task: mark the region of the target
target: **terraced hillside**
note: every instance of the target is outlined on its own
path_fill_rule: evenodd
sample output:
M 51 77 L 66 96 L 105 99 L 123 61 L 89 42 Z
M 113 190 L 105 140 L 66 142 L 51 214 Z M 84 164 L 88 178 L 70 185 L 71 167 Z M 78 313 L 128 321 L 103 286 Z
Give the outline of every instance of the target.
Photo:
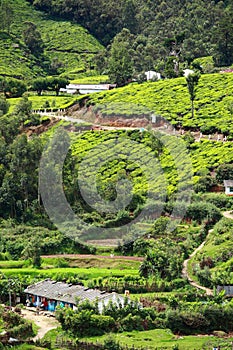
M 232 124 L 233 116 L 233 73 L 227 73 L 223 74 L 218 73 L 202 75 L 198 83 L 196 98 L 194 102 L 195 112 L 193 120 L 191 117 L 191 107 L 189 95 L 185 78 L 179 78 L 146 83 L 141 84 L 133 83 L 125 87 L 113 90 L 111 92 L 95 94 L 89 98 L 88 104 L 93 106 L 107 118 L 113 116 L 119 116 L 125 118 L 133 117 L 139 114 L 150 116 L 152 112 L 165 118 L 174 125 L 182 125 L 184 129 L 199 130 L 205 134 L 209 134 L 217 132 L 228 134 L 233 134 L 233 128 Z
M 93 55 L 99 51 L 102 47 L 97 40 L 82 27 L 67 21 L 61 21 L 50 17 L 36 10 L 25 0 L 12 0 L 14 12 L 14 20 L 9 34 L 2 32 L 0 36 L 0 75 L 5 75 L 19 77 L 30 77 L 42 74 L 48 68 L 53 64 L 57 65 L 59 73 L 66 72 L 66 73 L 84 71 L 90 66 Z M 38 59 L 31 55 L 23 41 L 22 34 L 25 27 L 25 22 L 32 22 L 37 26 L 42 38 L 44 46 L 44 56 Z

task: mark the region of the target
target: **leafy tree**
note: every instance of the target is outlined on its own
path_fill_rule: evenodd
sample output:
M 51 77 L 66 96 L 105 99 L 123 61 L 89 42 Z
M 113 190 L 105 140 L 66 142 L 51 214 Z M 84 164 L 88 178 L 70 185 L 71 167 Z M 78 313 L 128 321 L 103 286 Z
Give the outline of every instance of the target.
M 4 115 L 5 114 L 9 111 L 9 104 L 7 100 L 6 102 L 6 99 L 2 97 L 0 97 L 0 116 Z
M 0 15 L 1 19 L 0 24 L 0 30 L 4 30 L 8 32 L 9 34 L 11 26 L 14 20 L 14 12 L 12 3 L 7 0 L 0 0 Z
M 194 117 L 194 102 L 196 95 L 196 91 L 198 83 L 200 78 L 200 74 L 198 73 L 192 73 L 194 74 L 189 74 L 186 78 L 187 85 L 190 97 L 191 104 L 191 108 L 192 120 Z
M 23 96 L 20 100 L 18 104 L 17 104 L 15 108 L 15 112 L 20 118 L 21 116 L 20 120 L 24 120 L 24 119 L 29 117 L 31 115 L 32 109 L 32 103 L 28 98 L 27 96 Z
M 219 183 L 223 183 L 224 180 L 229 180 L 233 179 L 233 164 L 220 164 L 216 171 L 216 179 Z
M 182 263 L 183 255 L 180 247 L 176 246 L 170 239 L 160 240 L 156 241 L 156 246 L 152 248 L 148 251 L 144 260 L 140 266 L 139 270 L 140 276 L 147 278 L 153 276 L 169 280 L 179 277 L 182 267 Z
M 155 237 L 163 236 L 167 234 L 168 226 L 170 222 L 170 219 L 167 217 L 162 217 L 162 216 L 156 220 L 155 221 L 152 229 L 150 230 L 149 234 L 154 237 L 157 238 Z
M 45 78 L 39 78 L 35 79 L 32 83 L 32 87 L 31 85 L 32 90 L 38 91 L 37 92 L 38 96 L 41 96 L 43 90 L 46 90 L 48 87 L 48 80 Z
M 219 18 L 218 26 L 217 27 L 215 31 L 215 37 L 217 41 L 217 53 L 216 58 L 218 65 L 225 65 L 230 66 L 233 62 L 233 5 L 229 5 L 224 11 L 224 13 Z
M 129 82 L 132 77 L 133 73 L 133 63 L 129 52 L 129 48 L 128 45 L 123 39 L 122 32 L 115 37 L 111 46 L 109 60 L 108 65 L 109 77 L 112 82 L 115 83 L 119 86 L 123 86 Z
M 34 242 L 29 242 L 26 246 L 22 253 L 22 256 L 26 259 L 31 259 L 32 261 L 33 267 L 40 268 L 41 264 L 41 259 L 40 255 L 41 251 L 40 244 L 38 241 L 32 241 Z
M 123 3 L 122 16 L 122 26 L 125 28 L 129 29 L 131 33 L 136 33 L 137 31 L 137 27 L 136 10 L 136 6 L 133 0 L 127 0 Z
M 55 91 L 57 96 L 59 95 L 59 92 L 61 88 L 65 88 L 66 86 L 69 82 L 66 78 L 57 77 L 53 77 L 48 79 L 48 89 Z
M 21 97 L 23 94 L 27 89 L 27 87 L 23 81 L 17 79 L 11 78 L 9 78 L 5 80 L 3 86 L 3 91 L 6 97 Z
M 26 45 L 33 55 L 37 56 L 37 57 L 43 54 L 43 43 L 40 32 L 38 30 L 36 26 L 33 22 L 25 22 L 24 25 L 25 27 L 23 31 L 23 38 Z

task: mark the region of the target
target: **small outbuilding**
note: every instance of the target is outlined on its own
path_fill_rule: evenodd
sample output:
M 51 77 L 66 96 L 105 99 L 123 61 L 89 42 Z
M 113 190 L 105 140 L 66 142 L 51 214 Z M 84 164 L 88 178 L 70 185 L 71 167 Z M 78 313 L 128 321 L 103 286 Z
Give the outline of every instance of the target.
M 225 291 L 225 295 L 228 297 L 233 297 L 233 285 L 218 285 L 217 288 L 217 293 L 221 292 L 223 290 Z
M 54 281 L 50 279 L 47 279 L 31 285 L 27 287 L 24 291 L 27 297 L 27 303 L 33 306 L 38 307 L 42 307 L 48 311 L 55 311 L 57 306 L 64 307 L 69 307 L 75 309 L 78 302 L 81 302 L 87 300 L 91 302 L 98 301 L 98 308 L 100 313 L 102 312 L 104 305 L 107 305 L 110 301 L 118 306 L 123 307 L 124 305 L 125 298 L 115 292 L 109 293 L 95 289 L 90 289 L 86 287 L 80 285 L 66 284 L 68 283 Z
M 233 180 L 224 180 L 225 194 L 229 196 L 233 196 Z
M 188 69 L 184 69 L 183 72 L 184 77 L 187 78 L 189 75 L 194 73 L 194 70 Z
M 153 71 L 149 71 L 145 72 L 145 73 L 147 81 L 150 80 L 160 80 L 162 78 L 160 73 Z

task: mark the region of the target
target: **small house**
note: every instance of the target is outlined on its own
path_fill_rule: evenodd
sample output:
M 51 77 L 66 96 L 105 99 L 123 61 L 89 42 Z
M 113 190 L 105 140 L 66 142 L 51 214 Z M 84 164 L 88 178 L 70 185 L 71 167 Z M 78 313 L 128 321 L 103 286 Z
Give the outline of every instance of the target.
M 147 81 L 150 80 L 160 80 L 161 78 L 161 74 L 157 72 L 153 71 L 149 71 L 145 72 L 145 73 Z
M 225 194 L 229 196 L 233 196 L 233 180 L 224 180 Z
M 218 285 L 217 288 L 217 293 L 221 292 L 223 290 L 225 291 L 225 295 L 228 297 L 233 297 L 233 285 Z
M 90 289 L 86 287 L 80 285 L 66 284 L 68 283 L 54 281 L 50 279 L 47 279 L 31 285 L 27 287 L 24 291 L 26 294 L 28 302 L 33 306 L 37 307 L 38 306 L 43 308 L 48 311 L 55 311 L 57 306 L 64 307 L 69 307 L 75 309 L 78 302 L 82 302 L 86 300 L 93 302 L 98 301 L 98 308 L 100 313 L 102 312 L 104 305 L 107 305 L 110 301 L 118 306 L 124 307 L 125 298 L 118 294 L 114 292 L 110 293 L 102 291 L 95 289 Z
M 184 69 L 183 72 L 184 77 L 187 78 L 189 75 L 194 73 L 194 70 L 188 69 Z

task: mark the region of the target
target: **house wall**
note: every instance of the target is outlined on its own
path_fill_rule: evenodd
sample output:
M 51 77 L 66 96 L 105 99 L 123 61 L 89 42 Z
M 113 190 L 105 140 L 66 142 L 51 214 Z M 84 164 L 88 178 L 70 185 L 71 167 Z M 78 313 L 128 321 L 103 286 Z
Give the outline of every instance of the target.
M 230 190 L 233 188 L 229 187 L 225 187 L 225 194 L 228 195 L 233 196 L 233 191 Z
M 60 301 L 48 299 L 46 298 L 34 295 L 27 295 L 27 298 L 31 303 L 34 307 L 40 306 L 39 307 L 43 306 L 42 307 L 47 311 L 54 312 L 57 306 L 64 307 L 69 307 L 73 309 L 73 304 L 68 303 Z
M 111 300 L 115 305 L 117 305 L 119 308 L 120 304 L 123 308 L 124 306 L 124 298 L 118 295 L 115 294 L 115 293 L 111 296 L 107 297 L 102 300 L 101 299 L 98 303 L 98 308 L 100 313 L 104 312 L 103 311 L 104 306 L 107 306 Z

